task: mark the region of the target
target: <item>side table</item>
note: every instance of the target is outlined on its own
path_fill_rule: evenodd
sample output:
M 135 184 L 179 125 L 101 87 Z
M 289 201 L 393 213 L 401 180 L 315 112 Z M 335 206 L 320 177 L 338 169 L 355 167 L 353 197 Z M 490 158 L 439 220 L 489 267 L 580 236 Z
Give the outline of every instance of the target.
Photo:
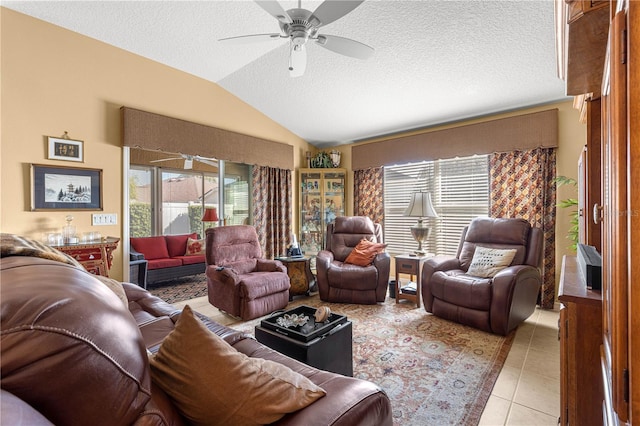
M 419 309 L 421 305 L 421 280 L 423 264 L 431 256 L 429 255 L 424 256 L 410 255 L 399 255 L 395 257 L 395 268 L 396 290 L 396 303 L 400 303 L 400 300 L 409 300 L 415 303 Z M 409 274 L 412 281 L 414 276 L 416 277 L 416 294 L 403 293 L 401 290 L 401 286 L 399 276 L 401 274 Z
M 112 237 L 108 237 L 99 241 L 82 243 L 71 243 L 53 247 L 69 255 L 77 260 L 91 273 L 108 277 L 113 258 L 113 251 L 116 250 L 120 239 Z
M 309 295 L 311 289 L 315 284 L 315 277 L 311 271 L 310 264 L 311 259 L 308 257 L 277 257 L 274 259 L 281 261 L 287 268 L 287 272 L 290 279 L 291 288 L 289 289 L 290 301 L 293 295 Z

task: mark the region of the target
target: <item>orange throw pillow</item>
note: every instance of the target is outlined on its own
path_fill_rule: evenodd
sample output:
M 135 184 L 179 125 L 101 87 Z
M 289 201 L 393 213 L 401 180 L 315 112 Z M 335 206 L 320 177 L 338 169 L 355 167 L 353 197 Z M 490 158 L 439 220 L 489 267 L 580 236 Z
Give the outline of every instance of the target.
M 382 243 L 374 243 L 368 240 L 362 239 L 346 258 L 344 263 L 349 263 L 360 266 L 367 266 L 372 264 L 377 254 L 384 252 L 387 245 Z

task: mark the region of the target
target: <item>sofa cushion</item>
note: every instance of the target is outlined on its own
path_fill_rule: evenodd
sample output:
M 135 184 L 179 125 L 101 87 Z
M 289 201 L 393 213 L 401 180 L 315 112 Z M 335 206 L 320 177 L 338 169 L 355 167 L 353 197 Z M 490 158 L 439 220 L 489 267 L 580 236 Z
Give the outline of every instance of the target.
M 199 239 L 187 238 L 187 245 L 186 252 L 183 254 L 187 256 L 200 255 L 205 255 L 205 246 L 206 242 L 205 239 Z
M 371 242 L 365 239 L 362 239 L 345 259 L 345 263 L 348 263 L 360 266 L 367 266 L 373 263 L 374 258 L 380 253 L 384 252 L 387 244 Z
M 0 313 L 2 358 L 1 356 L 2 387 L 31 405 L 55 424 L 84 424 L 99 425 L 132 424 L 144 408 L 151 394 L 148 362 L 144 342 L 134 319 L 115 294 L 88 272 L 56 261 L 25 257 L 2 258 L 1 268 L 2 296 Z
M 181 259 L 175 258 L 159 258 L 157 259 L 149 260 L 147 266 L 148 270 L 160 269 L 164 268 L 177 267 L 182 266 L 182 262 Z
M 173 332 L 166 337 L 156 355 L 151 357 L 150 362 L 153 380 L 171 397 L 181 413 L 194 425 L 257 425 L 275 422 L 286 414 L 304 408 L 326 394 L 324 390 L 302 375 L 279 363 L 259 358 L 251 358 L 237 351 L 221 338 L 209 330 L 193 313 L 188 304 L 184 309 Z
M 187 248 L 187 242 L 189 238 L 194 239 L 198 238 L 196 233 L 190 233 L 192 234 L 174 235 L 164 235 L 169 256 L 170 257 L 184 256 L 186 252 Z
M 144 254 L 146 260 L 149 260 L 165 258 L 170 258 L 169 254 L 164 236 L 154 236 L 152 237 L 145 237 L 131 238 L 130 241 L 132 247 L 136 251 Z
M 463 270 L 450 270 L 446 271 L 437 271 L 432 275 L 430 283 L 430 290 L 433 297 L 452 305 L 476 310 L 489 311 L 491 306 L 492 294 L 492 278 L 485 278 L 475 277 L 468 275 Z
M 203 255 L 187 255 L 183 256 L 178 256 L 173 259 L 177 259 L 181 261 L 182 265 L 190 265 L 202 263 L 205 263 L 205 256 Z
M 467 273 L 472 276 L 488 278 L 489 277 L 493 277 L 499 272 L 509 266 L 513 260 L 516 254 L 517 249 L 509 249 L 505 250 L 501 249 L 494 249 L 478 246 L 476 249 Z

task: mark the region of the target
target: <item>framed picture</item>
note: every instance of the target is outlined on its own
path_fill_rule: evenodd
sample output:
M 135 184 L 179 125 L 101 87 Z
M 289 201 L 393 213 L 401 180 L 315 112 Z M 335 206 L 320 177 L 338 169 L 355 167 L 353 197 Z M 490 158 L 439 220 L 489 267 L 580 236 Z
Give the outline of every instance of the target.
M 102 210 L 102 170 L 82 168 L 50 166 L 45 165 L 31 164 L 31 210 Z
M 48 137 L 48 159 L 82 162 L 84 161 L 83 141 L 62 138 Z

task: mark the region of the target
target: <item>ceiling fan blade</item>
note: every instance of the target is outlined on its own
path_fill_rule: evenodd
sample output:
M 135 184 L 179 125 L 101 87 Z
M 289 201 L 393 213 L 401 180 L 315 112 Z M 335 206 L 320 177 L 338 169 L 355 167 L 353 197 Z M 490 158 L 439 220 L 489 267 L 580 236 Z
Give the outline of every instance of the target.
M 316 43 L 323 47 L 336 53 L 356 58 L 365 60 L 371 57 L 374 53 L 374 49 L 366 44 L 347 38 L 331 35 L 319 35 L 316 40 Z
M 311 14 L 314 16 L 320 21 L 319 27 L 326 25 L 342 17 L 350 12 L 360 5 L 365 0 L 348 0 L 344 1 L 340 0 L 326 0 Z
M 269 34 L 260 34 L 237 36 L 219 39 L 218 41 L 223 42 L 229 44 L 237 44 L 235 45 L 249 44 L 259 42 L 263 42 L 288 38 L 278 33 L 271 33 Z
M 211 165 L 209 166 L 217 167 L 218 165 L 218 160 L 214 158 L 203 157 L 196 155 L 194 158 L 194 160 L 198 161 L 204 164 Z
M 306 67 L 307 59 L 307 54 L 306 49 L 304 45 L 292 45 L 290 52 L 290 61 L 289 68 L 291 77 L 299 77 L 303 75 L 305 71 Z
M 256 0 L 255 2 L 268 13 L 273 16 L 279 21 L 283 23 L 291 23 L 293 22 L 291 18 L 278 1 L 272 0 Z

